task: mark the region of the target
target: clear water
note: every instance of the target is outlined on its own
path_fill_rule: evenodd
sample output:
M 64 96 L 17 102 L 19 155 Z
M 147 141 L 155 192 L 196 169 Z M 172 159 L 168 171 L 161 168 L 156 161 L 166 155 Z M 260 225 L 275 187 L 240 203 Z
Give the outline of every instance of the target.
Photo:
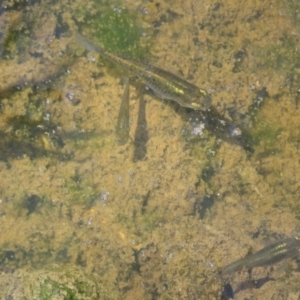
M 162 1 L 158 2 L 140 1 L 3 1 L 0 13 L 0 120 L 1 124 L 0 167 L 0 213 L 1 235 L 0 247 L 1 291 L 1 299 L 91 299 L 218 299 L 223 283 L 217 282 L 203 290 L 208 278 L 224 266 L 246 255 L 252 248 L 254 252 L 270 242 L 295 234 L 299 226 L 299 193 L 300 189 L 299 156 L 300 134 L 299 107 L 299 38 L 300 30 L 299 13 L 300 5 L 295 1 Z M 120 147 L 114 132 L 124 89 L 121 77 L 126 73 L 93 53 L 84 52 L 75 42 L 74 33 L 77 29 L 113 51 L 122 52 L 177 74 L 211 93 L 214 109 L 223 117 L 244 129 L 251 138 L 252 154 L 217 130 L 207 130 L 198 115 L 173 103 L 160 100 L 135 79 L 130 79 L 130 142 Z M 253 279 L 272 277 L 277 281 L 267 282 L 259 289 L 241 288 L 240 283 L 248 280 L 248 272 L 233 273 L 228 279 L 238 298 L 277 299 L 280 292 L 284 300 L 299 296 L 299 278 L 294 261 L 289 271 L 276 266 L 273 271 L 268 267 L 253 269 Z

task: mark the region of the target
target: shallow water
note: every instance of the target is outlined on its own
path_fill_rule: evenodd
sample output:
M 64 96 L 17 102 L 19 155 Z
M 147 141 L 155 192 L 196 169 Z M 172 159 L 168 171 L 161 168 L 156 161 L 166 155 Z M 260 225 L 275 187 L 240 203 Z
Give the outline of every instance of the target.
M 203 290 L 208 278 L 224 266 L 279 239 L 292 236 L 298 231 L 300 210 L 298 202 L 300 182 L 299 163 L 299 38 L 300 29 L 299 14 L 300 5 L 295 1 L 175 1 L 148 2 L 144 1 L 109 2 L 103 1 L 85 3 L 64 1 L 54 2 L 44 0 L 24 2 L 4 1 L 0 13 L 0 65 L 1 136 L 0 157 L 1 191 L 0 218 L 1 226 L 0 267 L 3 272 L 0 281 L 0 298 L 21 299 L 21 294 L 42 299 L 64 299 L 62 295 L 75 293 L 78 299 L 200 299 L 220 299 L 223 282 L 216 282 Z M 175 72 L 191 82 L 209 91 L 215 108 L 220 115 L 241 125 L 253 139 L 254 154 L 249 153 L 237 144 L 229 142 L 205 128 L 192 111 L 180 107 L 174 102 L 162 101 L 145 88 L 142 82 L 130 78 L 130 140 L 124 147 L 118 144 L 115 129 L 124 88 L 121 77 L 125 73 L 93 53 L 85 52 L 75 43 L 73 33 L 77 30 L 83 31 L 112 50 L 130 53 L 166 70 Z M 240 285 L 249 279 L 247 271 L 234 274 L 227 279 L 234 289 L 236 299 L 295 299 L 299 297 L 299 278 L 295 261 L 289 261 L 290 269 L 279 266 L 253 269 L 253 279 L 275 278 L 256 289 Z M 110 36 L 107 26 L 115 30 Z M 34 282 L 34 289 L 27 288 Z

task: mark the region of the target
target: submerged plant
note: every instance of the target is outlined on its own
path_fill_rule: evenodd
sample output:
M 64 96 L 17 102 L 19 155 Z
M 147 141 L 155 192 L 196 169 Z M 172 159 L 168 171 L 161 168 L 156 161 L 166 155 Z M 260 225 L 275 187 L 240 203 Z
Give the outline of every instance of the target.
M 95 3 L 97 6 L 94 11 L 88 11 L 83 7 L 77 12 L 84 15 L 84 21 L 81 26 L 80 30 L 87 31 L 89 36 L 93 42 L 100 45 L 106 49 L 111 51 L 126 54 L 133 58 L 140 59 L 148 52 L 149 42 L 145 33 L 145 29 L 143 28 L 141 18 L 139 18 L 139 12 L 135 11 L 130 11 L 122 5 L 115 5 L 109 4 L 107 1 L 99 0 Z

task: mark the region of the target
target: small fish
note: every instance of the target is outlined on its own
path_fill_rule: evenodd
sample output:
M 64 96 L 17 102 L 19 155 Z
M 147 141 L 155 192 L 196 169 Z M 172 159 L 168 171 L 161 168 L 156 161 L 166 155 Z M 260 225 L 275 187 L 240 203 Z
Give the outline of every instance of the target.
M 117 121 L 116 130 L 117 139 L 119 144 L 120 145 L 124 145 L 128 141 L 129 135 L 130 126 L 129 125 L 129 79 L 127 76 L 124 80 L 125 86 L 125 88 L 121 104 Z
M 292 258 L 296 257 L 299 253 L 300 249 L 300 237 L 291 237 L 293 238 L 288 238 L 281 241 L 276 242 L 270 245 L 251 255 L 247 256 L 232 263 L 224 267 L 219 273 L 220 277 L 221 276 L 241 270 L 246 269 L 251 269 L 255 267 L 270 265 L 278 262 L 284 259 L 288 258 Z
M 205 90 L 192 84 L 170 72 L 129 58 L 125 58 L 124 56 L 110 52 L 94 44 L 88 40 L 79 33 L 76 33 L 76 38 L 79 43 L 85 50 L 97 52 L 105 58 L 116 64 L 145 81 L 148 87 L 152 89 L 160 98 L 165 99 L 172 100 L 178 103 L 179 105 L 196 110 L 204 110 L 210 107 L 211 103 L 211 98 Z
M 210 286 L 215 279 L 221 278 L 225 275 L 239 271 L 243 270 L 247 270 L 251 269 L 255 267 L 260 267 L 274 264 L 284 259 L 291 258 L 295 258 L 300 252 L 300 237 L 292 237 L 274 243 L 266 247 L 251 255 L 249 255 L 244 258 L 238 260 L 225 266 L 221 270 L 218 274 L 212 276 L 208 281 L 206 285 L 199 288 L 200 291 Z

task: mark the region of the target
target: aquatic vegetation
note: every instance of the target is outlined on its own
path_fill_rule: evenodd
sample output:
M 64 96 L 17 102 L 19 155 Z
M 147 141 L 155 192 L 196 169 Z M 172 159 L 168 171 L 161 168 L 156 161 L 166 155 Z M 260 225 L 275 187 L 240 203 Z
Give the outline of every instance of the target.
M 157 211 L 155 211 L 155 210 L 148 213 L 145 213 L 140 220 L 141 232 L 151 232 L 156 229 L 155 228 L 159 227 L 161 223 L 165 223 L 166 221 L 166 217 L 163 212 Z
M 48 120 L 49 113 L 43 111 L 40 107 L 40 103 L 32 101 L 29 96 L 27 100 L 19 110 L 19 114 L 9 116 L 14 107 L 4 101 L 2 107 L 4 112 L 6 112 L 5 126 L 10 134 L 6 134 L 5 130 L 1 133 L 2 137 L 1 154 L 0 159 L 5 160 L 11 157 L 19 157 L 25 155 L 27 155 L 32 158 L 45 155 L 52 153 L 53 155 L 59 149 L 64 146 L 62 135 L 56 130 L 57 125 Z
M 17 298 L 23 300 L 37 299 L 44 300 L 60 299 L 69 300 L 95 300 L 99 299 L 108 300 L 116 300 L 121 298 L 111 282 L 106 282 L 101 278 L 97 276 L 87 275 L 80 269 L 75 267 L 66 266 L 62 269 L 54 268 L 48 268 L 44 270 L 24 269 L 20 269 L 13 274 L 6 274 L 7 282 L 6 289 L 0 292 L 1 299 L 17 299 L 14 295 L 19 295 Z
M 262 145 L 265 150 L 270 150 L 276 148 L 277 148 L 278 141 L 277 140 L 277 136 L 280 134 L 281 130 L 276 123 L 270 120 L 262 119 L 258 118 L 256 122 L 254 127 L 251 131 L 252 136 L 255 144 L 259 144 Z
M 283 72 L 295 73 L 299 67 L 300 61 L 300 53 L 297 49 L 298 45 L 297 39 L 296 41 L 294 37 L 288 35 L 281 38 L 278 44 L 271 44 L 265 47 L 261 48 L 255 50 L 256 55 L 261 58 L 261 62 L 257 66 L 264 68 L 270 68 L 275 71 L 282 73 Z
M 79 203 L 88 205 L 91 204 L 98 195 L 97 189 L 96 188 L 91 181 L 89 177 L 81 176 L 77 173 L 72 176 L 64 181 L 62 187 L 67 197 L 66 198 L 72 203 Z
M 106 49 L 115 52 L 119 52 L 130 55 L 133 58 L 143 58 L 148 51 L 149 47 L 149 41 L 145 34 L 145 30 L 142 26 L 141 20 L 138 12 L 130 11 L 122 5 L 112 5 L 107 1 L 99 0 L 94 3 L 98 6 L 92 11 L 88 10 L 84 7 L 79 8 L 77 12 L 78 17 L 84 15 L 83 19 L 82 28 L 84 30 L 86 29 L 91 33 L 88 35 L 93 37 L 93 42 L 102 46 Z
M 60 282 L 49 279 L 46 279 L 41 285 L 39 297 L 44 300 L 53 299 L 53 296 L 63 296 L 63 299 L 68 300 L 75 300 L 80 299 L 76 296 L 77 292 L 80 292 L 86 294 L 86 290 L 88 295 L 85 296 L 90 296 L 91 293 L 90 293 L 87 285 L 82 282 L 79 286 L 79 290 L 76 290 L 76 288 L 77 287 L 73 288 L 68 287 L 68 285 L 60 283 Z
M 22 32 L 17 30 L 9 30 L 5 37 L 4 38 L 4 42 L 2 56 L 4 58 L 11 58 L 19 53 L 17 44 L 19 39 L 22 38 L 24 39 L 24 36 Z
M 300 5 L 299 1 L 295 1 L 297 0 L 293 1 L 289 1 L 285 4 L 288 6 L 288 11 L 292 18 L 294 23 L 296 26 L 300 26 Z M 286 9 L 286 6 L 285 7 Z

